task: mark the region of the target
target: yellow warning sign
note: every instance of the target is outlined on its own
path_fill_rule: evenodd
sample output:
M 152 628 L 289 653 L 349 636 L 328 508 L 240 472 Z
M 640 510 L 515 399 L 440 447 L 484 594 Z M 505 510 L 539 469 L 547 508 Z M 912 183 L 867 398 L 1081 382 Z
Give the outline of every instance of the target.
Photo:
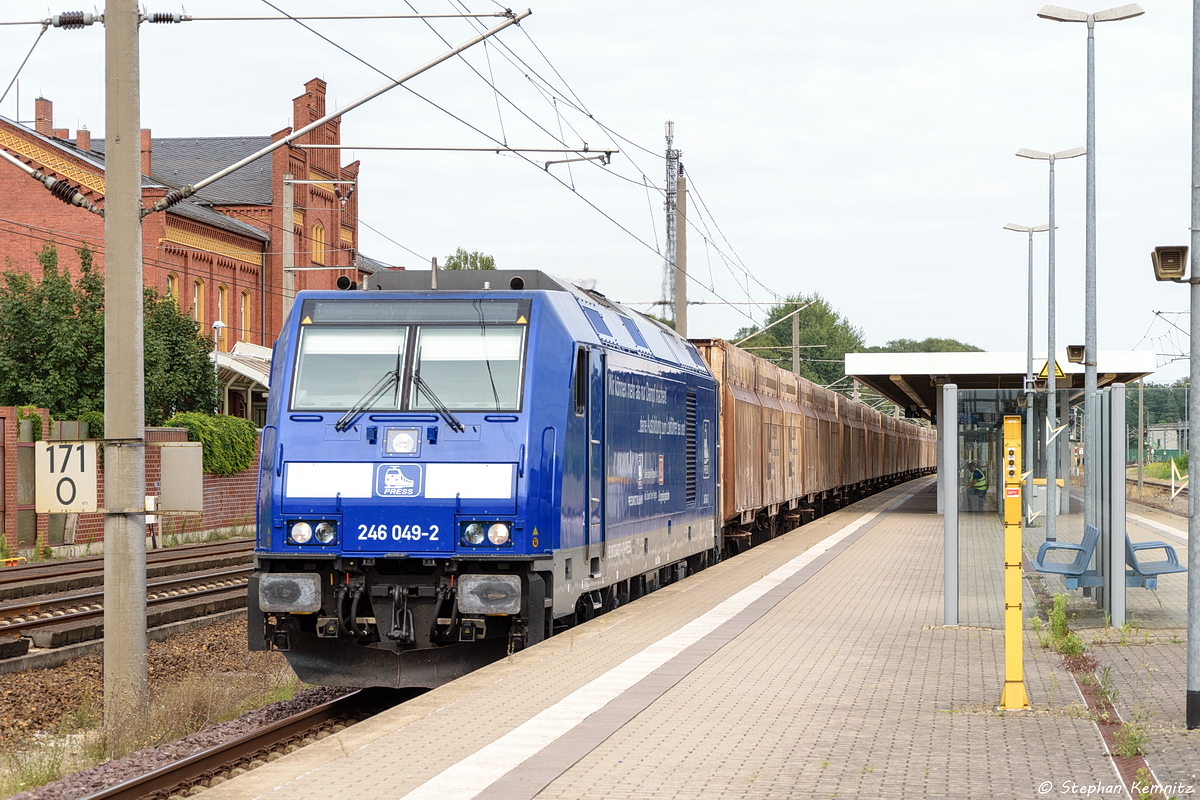
M 1049 360 L 1043 366 L 1037 377 L 1038 380 L 1048 380 L 1048 374 Z M 1054 365 L 1055 375 L 1056 379 L 1065 379 L 1065 374 L 1055 359 Z
M 302 320 L 301 323 L 303 325 L 307 325 L 312 324 L 312 321 L 310 317 L 306 315 Z

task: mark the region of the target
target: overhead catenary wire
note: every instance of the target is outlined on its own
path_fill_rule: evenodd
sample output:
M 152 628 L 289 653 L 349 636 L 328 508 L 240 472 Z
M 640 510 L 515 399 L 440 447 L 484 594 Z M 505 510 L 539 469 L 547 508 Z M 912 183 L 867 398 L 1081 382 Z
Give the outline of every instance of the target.
M 618 221 L 582 194 L 572 188 L 558 176 L 545 170 L 541 170 L 569 190 L 586 204 L 641 245 L 658 255 L 658 250 Z M 494 137 L 406 85 L 400 84 L 406 91 L 479 134 L 498 144 L 503 144 Z M 304 28 L 360 63 L 390 80 L 394 80 L 385 72 L 356 54 L 317 31 L 310 26 L 299 23 Z M 708 287 L 689 274 L 689 278 L 721 300 L 726 300 L 712 287 Z M 519 153 L 515 153 L 517 157 L 536 167 L 536 162 Z M 261 0 L 267 5 L 278 10 L 269 0 Z M 751 322 L 755 322 L 753 316 L 743 313 Z
M 3 94 L 0 94 L 0 104 L 6 98 L 8 93 L 19 77 L 23 69 L 32 55 L 38 44 L 50 26 L 48 22 L 43 24 L 41 29 L 33 44 L 17 69 L 13 77 L 5 89 Z
M 525 76 L 536 85 L 543 86 L 553 93 L 554 105 L 565 104 L 569 108 L 585 115 L 589 121 L 598 126 L 608 136 L 615 141 L 618 140 L 629 143 L 631 147 L 635 148 L 658 158 L 662 158 L 661 154 L 647 148 L 643 147 L 632 140 L 622 136 L 595 118 L 588 109 L 580 97 L 550 61 L 528 32 L 522 28 L 523 32 L 531 45 L 546 63 L 556 80 L 548 80 L 540 73 L 536 72 L 530 67 L 529 72 L 536 76 L 536 81 L 528 75 Z M 490 14 L 471 14 L 397 15 L 333 15 L 315 16 L 285 15 L 278 17 L 262 18 L 284 21 L 297 21 L 306 19 L 319 20 L 333 19 L 404 18 L 416 17 L 433 19 L 444 18 L 450 19 L 457 18 L 467 19 L 473 25 L 479 24 L 479 20 L 488 17 L 506 16 L 502 11 Z M 657 226 L 651 226 L 655 232 L 654 243 L 650 243 L 617 220 L 610 214 L 602 210 L 592 200 L 587 197 L 576 187 L 567 184 L 555 174 L 554 178 L 569 189 L 588 205 L 632 238 L 656 254 L 660 255 L 660 247 L 657 240 Z M 705 290 L 712 293 L 719 300 L 721 304 L 733 306 L 743 305 L 752 306 L 764 304 L 753 302 L 743 304 L 739 303 L 733 303 L 723 298 L 721 294 L 716 291 L 715 284 L 711 283 L 711 275 L 709 286 L 697 277 L 689 274 L 689 279 Z M 497 39 L 495 43 L 497 52 L 505 51 L 512 54 L 513 59 L 529 68 L 528 63 L 522 59 L 503 40 Z M 377 228 L 364 224 L 369 230 L 386 238 L 393 243 L 416 256 L 421 257 L 417 253 L 383 234 Z M 478 76 L 497 92 L 497 99 L 502 95 L 496 87 L 496 79 L 493 72 L 491 79 L 485 78 L 482 74 Z M 419 97 L 445 113 L 449 114 L 449 112 L 413 91 L 414 96 Z M 623 175 L 606 170 L 619 179 L 638 185 L 636 181 L 632 181 Z M 652 184 L 643 180 L 641 185 L 649 200 L 649 189 Z M 713 245 L 712 234 L 703 237 L 707 247 Z M 569 125 L 568 119 L 559 112 L 560 125 Z M 248 17 L 230 17 L 229 20 L 248 20 Z M 193 17 L 193 19 L 210 19 L 214 20 L 225 19 L 216 17 L 208 18 Z M 555 138 L 560 141 L 563 137 L 561 127 L 559 133 Z M 630 163 L 640 172 L 642 171 L 631 158 Z M 733 257 L 738 262 L 742 261 L 737 256 L 736 252 L 733 252 Z M 345 52 L 353 57 L 357 57 L 344 48 L 340 48 Z M 504 98 L 511 105 L 518 107 L 508 98 Z M 451 114 L 456 120 L 466 123 L 460 118 Z M 548 129 L 544 126 L 539 126 L 548 133 Z M 749 315 L 745 315 L 753 322 L 754 318 Z M 745 269 L 745 264 L 741 263 L 740 268 Z M 720 254 L 720 248 L 713 246 L 713 249 L 717 249 Z M 661 193 L 661 190 L 655 187 L 655 191 Z M 467 125 L 473 129 L 479 130 L 473 126 Z M 653 218 L 653 210 L 651 206 L 651 215 Z M 707 215 L 711 219 L 711 211 Z M 366 62 L 359 59 L 364 65 Z M 575 129 L 571 125 L 572 132 Z M 719 232 L 719 226 L 715 226 Z M 724 237 L 723 231 L 720 236 Z

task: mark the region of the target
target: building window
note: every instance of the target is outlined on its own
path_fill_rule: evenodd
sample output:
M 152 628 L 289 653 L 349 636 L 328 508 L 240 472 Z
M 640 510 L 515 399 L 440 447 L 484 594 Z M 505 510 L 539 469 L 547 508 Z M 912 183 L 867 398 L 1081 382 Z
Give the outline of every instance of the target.
M 168 274 L 167 277 L 166 292 L 167 296 L 175 300 L 177 305 L 179 304 L 178 289 L 178 277 L 174 274 Z
M 227 299 L 228 291 L 226 286 L 219 286 L 218 293 L 216 315 L 215 319 L 224 322 L 227 315 Z M 220 328 L 218 336 L 218 346 L 220 350 L 224 351 L 228 349 L 227 344 L 227 336 L 228 326 Z
M 320 264 L 325 264 L 325 234 L 323 226 L 315 225 L 312 229 L 312 262 Z
M 198 323 L 203 324 L 205 320 L 204 311 L 204 283 L 200 280 L 195 280 L 193 287 L 194 290 L 191 311 L 191 315 L 194 321 Z
M 250 332 L 249 325 L 250 313 L 250 293 L 244 290 L 241 294 L 240 314 L 239 315 L 241 335 L 240 337 L 242 341 L 248 341 Z

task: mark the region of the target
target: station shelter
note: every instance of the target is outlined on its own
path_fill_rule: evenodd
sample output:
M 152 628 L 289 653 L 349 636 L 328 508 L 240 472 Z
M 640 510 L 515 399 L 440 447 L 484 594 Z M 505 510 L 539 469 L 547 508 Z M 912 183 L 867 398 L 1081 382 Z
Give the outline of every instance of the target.
M 1154 353 L 1101 351 L 1096 362 L 1100 415 L 1100 452 L 1092 459 L 1084 446 L 1084 364 L 1069 361 L 1064 351 L 1051 363 L 1044 352 L 1035 354 L 1032 385 L 1027 387 L 1027 354 L 1023 352 L 873 353 L 846 354 L 846 373 L 904 410 L 907 417 L 929 420 L 938 430 L 938 511 L 944 518 L 944 623 L 1001 628 L 1003 624 L 1003 488 L 1002 430 L 1006 415 L 1022 419 L 1022 518 L 1027 548 L 1047 540 L 1081 542 L 1086 518 L 1102 531 L 1093 566 L 1100 576 L 1124 574 L 1125 506 L 1125 385 L 1154 373 Z M 1092 593 L 1099 607 L 1109 612 L 1113 625 L 1123 624 L 1125 617 L 1125 582 L 1107 580 Z M 1096 470 L 1099 478 L 1098 507 L 1089 511 L 1083 505 L 1087 470 Z M 1056 370 L 1054 397 L 1047 391 L 1049 370 Z M 1049 474 L 1058 491 L 1051 491 Z

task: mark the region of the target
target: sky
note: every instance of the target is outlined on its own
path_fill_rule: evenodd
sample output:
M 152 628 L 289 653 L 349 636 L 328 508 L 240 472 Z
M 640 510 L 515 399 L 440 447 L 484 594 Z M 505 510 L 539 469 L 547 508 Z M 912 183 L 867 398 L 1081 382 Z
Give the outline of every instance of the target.
M 345 146 L 617 148 L 610 163 L 544 164 L 564 155 L 345 150 L 342 163 L 361 159 L 360 243 L 363 253 L 389 264 L 422 270 L 461 247 L 493 254 L 499 268 L 535 269 L 594 285 L 608 296 L 644 311 L 663 292 L 665 120 L 672 120 L 687 180 L 689 298 L 689 337 L 731 337 L 787 295 L 819 293 L 875 346 L 896 338 L 952 337 L 992 351 L 1025 351 L 1027 330 L 1028 237 L 1002 229 L 1006 223 L 1034 226 L 1048 221 L 1048 166 L 1014 156 L 1019 148 L 1056 152 L 1086 144 L 1086 26 L 1038 19 L 1041 3 L 1021 0 L 716 3 L 711 0 L 614 0 L 601 4 L 560 1 L 536 5 L 521 23 L 348 113 L 341 124 Z M 1188 3 L 1143 0 L 1144 17 L 1096 24 L 1096 123 L 1098 334 L 1100 350 L 1145 350 L 1162 354 L 1154 381 L 1185 376 L 1188 320 L 1186 287 L 1153 281 L 1149 255 L 1154 246 L 1189 243 L 1191 20 Z M 141 27 L 141 123 L 157 137 L 266 135 L 291 125 L 291 100 L 313 76 L 327 81 L 330 109 L 355 101 L 472 37 L 483 20 L 331 20 L 293 21 L 197 21 Z M 37 43 L 14 88 L 0 103 L 0 116 L 30 120 L 39 94 L 54 101 L 55 125 L 104 135 L 104 32 L 98 25 L 80 30 L 49 29 Z M 1057 344 L 1084 342 L 1084 158 L 1056 161 Z M 495 12 L 502 7 L 484 0 L 269 0 L 145 2 L 145 10 L 207 17 L 300 15 Z M 0 93 L 33 45 L 40 26 L 0 24 Z M 1047 326 L 1047 234 L 1035 235 L 1035 347 L 1044 352 Z M 0 23 L 43 20 L 46 3 L 10 0 L 0 5 Z

